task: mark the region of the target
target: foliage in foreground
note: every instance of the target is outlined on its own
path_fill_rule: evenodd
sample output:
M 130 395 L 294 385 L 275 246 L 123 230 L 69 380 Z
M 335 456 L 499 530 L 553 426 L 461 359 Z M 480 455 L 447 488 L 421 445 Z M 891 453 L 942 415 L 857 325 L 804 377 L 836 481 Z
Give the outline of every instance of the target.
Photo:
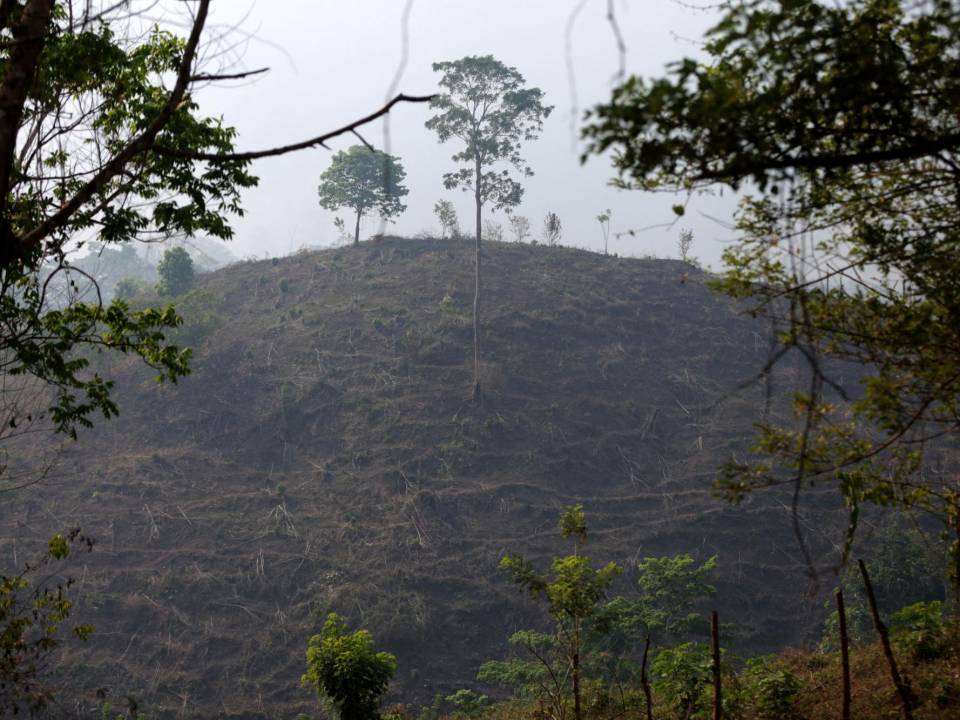
M 740 659 L 725 653 L 722 661 L 723 683 L 723 717 L 727 720 L 836 720 L 841 717 L 842 681 L 839 651 L 807 651 L 789 650 L 779 655 Z M 960 715 L 960 650 L 955 623 L 941 605 L 921 603 L 905 608 L 888 618 L 899 669 L 909 680 L 919 700 L 912 713 L 916 720 L 932 720 Z M 660 650 L 652 664 L 651 715 L 658 720 L 710 720 L 712 695 L 710 648 L 701 642 L 687 642 Z M 901 718 L 902 712 L 879 641 L 873 640 L 851 647 L 852 711 L 853 718 Z M 631 681 L 612 688 L 588 678 L 585 683 L 584 717 L 608 720 L 614 718 L 645 720 L 648 716 L 640 685 Z M 475 710 L 468 716 L 501 720 L 543 716 L 544 704 L 534 695 L 524 695 L 489 708 Z
M 936 517 L 953 540 L 953 579 L 960 594 L 960 488 L 954 447 L 960 414 L 960 258 L 956 250 L 960 239 L 960 79 L 955 68 L 960 45 L 960 5 L 950 0 L 922 2 L 883 0 L 849 3 L 754 0 L 724 4 L 723 18 L 706 36 L 707 61 L 687 58 L 670 66 L 667 76 L 649 81 L 633 77 L 616 89 L 610 102 L 596 108 L 585 131 L 592 152 L 613 151 L 622 186 L 692 192 L 718 182 L 736 188 L 749 181 L 755 189 L 743 201 L 737 222 L 742 237 L 724 254 L 730 272 L 718 286 L 730 296 L 753 299 L 755 313 L 769 317 L 780 344 L 769 367 L 791 354 L 807 362 L 809 383 L 795 398 L 793 422 L 761 421 L 753 456 L 731 458 L 717 487 L 732 502 L 764 487 L 792 484 L 798 493 L 808 485 L 831 483 L 849 510 L 849 529 L 840 554 L 848 555 L 864 504 L 921 510 Z M 829 356 L 867 369 L 860 388 L 845 387 L 823 361 Z
M 218 120 L 202 116 L 189 88 L 194 78 L 194 58 L 207 11 L 205 3 L 195 17 L 190 39 L 157 28 L 140 33 L 129 25 L 142 10 L 127 3 L 88 2 L 82 18 L 76 17 L 61 3 L 9 4 L 0 13 L 0 30 L 30 42 L 6 44 L 0 49 L 4 78 L 20 78 L 0 126 L 0 224 L 4 238 L 0 261 L 0 371 L 16 389 L 50 388 L 36 403 L 4 402 L 2 440 L 46 422 L 53 430 L 75 436 L 78 428 L 90 426 L 93 414 L 114 415 L 118 409 L 110 398 L 111 383 L 91 370 L 84 353 L 108 350 L 140 356 L 166 380 L 175 380 L 186 373 L 188 356 L 164 341 L 164 333 L 180 322 L 171 308 L 133 312 L 123 301 L 105 305 L 86 271 L 69 263 L 68 254 L 78 242 L 94 240 L 111 249 L 136 241 L 202 234 L 230 238 L 229 216 L 240 214 L 239 192 L 257 182 L 243 161 L 201 162 L 191 159 L 194 153 L 230 153 L 235 131 Z
M 392 654 L 374 650 L 372 637 L 368 631 L 361 630 L 351 633 L 345 621 L 335 613 L 330 613 L 327 618 L 321 633 L 310 638 L 307 653 L 307 671 L 302 677 L 301 684 L 314 688 L 326 701 L 328 710 L 340 720 L 373 720 L 380 717 L 380 700 L 396 670 L 396 659 Z
M 561 536 L 573 539 L 574 555 L 553 559 L 550 576 L 539 573 L 529 561 L 518 555 L 507 555 L 502 558 L 500 568 L 511 575 L 515 582 L 534 597 L 545 601 L 555 627 L 552 635 L 523 630 L 513 635 L 510 643 L 526 648 L 538 662 L 529 670 L 549 700 L 556 720 L 564 717 L 567 698 L 572 695 L 574 719 L 580 720 L 582 716 L 581 673 L 581 659 L 585 638 L 586 623 L 596 614 L 612 582 L 623 570 L 612 562 L 599 569 L 592 569 L 589 559 L 579 554 L 587 535 L 586 519 L 581 505 L 567 507 L 560 519 Z M 492 674 L 495 668 L 488 666 L 486 671 Z
M 586 537 L 586 519 L 581 506 L 567 507 L 561 519 L 561 535 L 574 538 L 574 555 L 554 558 L 551 576 L 544 575 L 522 556 L 506 555 L 500 566 L 534 597 L 545 600 L 553 631 L 521 630 L 509 639 L 518 654 L 506 659 L 483 663 L 477 679 L 513 690 L 513 700 L 485 710 L 466 689 L 461 692 L 464 702 L 454 716 L 512 717 L 525 712 L 551 720 L 628 717 L 668 720 L 707 720 L 713 711 L 715 667 L 709 625 L 698 610 L 716 591 L 709 581 L 718 564 L 715 556 L 698 565 L 690 555 L 645 558 L 637 564 L 637 595 L 606 600 L 606 593 L 621 568 L 612 564 L 594 571 L 579 550 Z M 960 710 L 960 629 L 956 608 L 934 597 L 943 597 L 942 570 L 919 534 L 894 523 L 881 527 L 874 551 L 874 589 L 901 674 L 919 698 L 915 717 L 939 717 L 946 709 Z M 719 670 L 722 678 L 722 713 L 727 720 L 798 720 L 830 716 L 836 698 L 821 698 L 817 687 L 839 685 L 839 635 L 835 616 L 827 620 L 819 650 L 805 653 L 790 651 L 778 657 L 736 658 L 721 633 Z M 871 709 L 861 717 L 898 716 L 901 700 L 890 680 L 890 669 L 880 649 L 872 619 L 860 606 L 862 593 L 850 573 L 841 579 L 852 600 L 847 616 L 853 664 L 855 707 Z M 904 608 L 897 601 L 902 597 L 912 598 Z M 867 695 L 856 690 L 860 686 L 872 688 Z
M 45 682 L 45 675 L 52 656 L 62 639 L 61 627 L 69 618 L 73 604 L 68 593 L 74 580 L 65 580 L 55 585 L 51 583 L 53 566 L 67 559 L 73 546 L 78 544 L 90 551 L 93 543 L 74 529 L 65 535 L 56 534 L 50 540 L 46 551 L 40 559 L 11 575 L 0 575 L 0 699 L 0 717 L 40 713 L 53 698 L 52 692 Z M 94 628 L 85 624 L 75 624 L 70 629 L 71 635 L 85 641 Z

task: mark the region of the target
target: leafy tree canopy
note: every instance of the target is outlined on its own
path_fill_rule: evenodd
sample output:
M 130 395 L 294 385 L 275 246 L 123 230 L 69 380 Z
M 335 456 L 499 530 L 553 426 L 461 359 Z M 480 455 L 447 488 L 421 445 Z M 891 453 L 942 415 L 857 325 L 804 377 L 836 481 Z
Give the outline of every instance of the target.
M 160 282 L 158 286 L 159 295 L 179 296 L 189 290 L 193 283 L 194 275 L 193 260 L 183 247 L 174 247 L 166 250 L 158 266 L 158 273 L 160 277 Z
M 960 489 L 955 458 L 942 452 L 960 425 L 960 207 L 960 113 L 960 6 L 949 0 L 918 3 L 883 0 L 838 4 L 803 0 L 728 3 L 724 17 L 707 36 L 708 62 L 686 59 L 671 66 L 667 77 L 646 81 L 634 77 L 615 90 L 611 102 L 595 109 L 585 130 L 590 153 L 611 149 L 624 186 L 691 190 L 717 181 L 736 188 L 749 180 L 760 192 L 744 198 L 737 221 L 743 237 L 724 256 L 731 270 L 719 286 L 729 294 L 756 299 L 755 312 L 771 318 L 781 346 L 769 365 L 792 352 L 809 365 L 809 385 L 795 397 L 793 424 L 761 423 L 754 458 L 733 458 L 724 470 L 718 486 L 733 501 L 760 487 L 792 483 L 797 493 L 811 482 L 832 480 L 848 506 L 850 520 L 844 554 L 849 553 L 861 505 L 866 502 L 934 512 L 955 537 L 953 575 L 960 584 Z M 852 361 L 865 369 L 860 391 L 844 387 L 824 368 L 826 356 Z
M 715 588 L 707 582 L 707 577 L 716 569 L 717 559 L 715 555 L 698 566 L 694 558 L 685 553 L 673 556 L 644 558 L 637 566 L 637 588 L 640 595 L 634 599 L 617 597 L 605 606 L 597 622 L 605 629 L 608 638 L 605 642 L 621 646 L 621 651 L 628 646 L 641 643 L 645 637 L 651 637 L 659 642 L 675 641 L 693 632 L 706 630 L 709 626 L 695 609 L 701 602 L 714 594 Z
M 748 177 L 762 187 L 794 176 L 831 183 L 842 177 L 842 170 L 871 163 L 928 159 L 936 163 L 942 152 L 955 150 L 960 143 L 955 114 L 960 101 L 960 78 L 954 70 L 960 20 L 955 2 L 941 0 L 919 3 L 882 0 L 833 5 L 812 0 L 752 0 L 726 4 L 726 16 L 706 35 L 709 63 L 687 59 L 671 64 L 669 77 L 646 81 L 634 76 L 614 91 L 611 102 L 596 108 L 584 133 L 590 142 L 589 154 L 614 149 L 616 167 L 641 187 L 689 187 L 700 182 L 718 180 L 736 185 Z
M 542 575 L 528 560 L 518 555 L 506 555 L 501 559 L 500 568 L 511 575 L 515 582 L 534 596 L 546 599 L 551 616 L 562 625 L 574 625 L 593 615 L 613 581 L 623 570 L 613 562 L 600 569 L 592 569 L 589 558 L 578 555 L 580 547 L 587 539 L 586 518 L 581 504 L 566 508 L 561 518 L 560 526 L 562 537 L 574 539 L 575 555 L 554 558 L 551 566 L 552 576 Z
M 10 575 L 0 575 L 0 696 L 3 700 L 0 715 L 4 717 L 26 714 L 40 714 L 52 699 L 51 689 L 44 681 L 43 676 L 51 655 L 61 642 L 61 627 L 69 618 L 73 604 L 70 598 L 71 579 L 53 585 L 56 567 L 69 557 L 73 545 L 82 545 L 88 552 L 94 544 L 75 529 L 65 534 L 56 534 L 50 540 L 46 551 L 38 561 Z M 85 624 L 74 624 L 70 632 L 81 640 L 86 640 L 94 628 Z
M 110 382 L 91 371 L 84 348 L 137 354 L 157 369 L 160 379 L 174 380 L 187 372 L 188 354 L 164 342 L 164 333 L 181 323 L 172 308 L 132 311 L 122 300 L 106 306 L 82 269 L 72 266 L 67 253 L 92 240 L 108 245 L 201 233 L 229 239 L 228 216 L 239 213 L 239 191 L 256 183 L 242 161 L 203 162 L 158 151 L 161 145 L 175 152 L 229 154 L 236 133 L 219 120 L 203 117 L 189 91 L 208 1 L 199 2 L 189 38 L 155 28 L 134 29 L 141 20 L 136 3 L 88 2 L 82 14 L 69 12 L 66 3 L 33 1 L 0 5 L 0 31 L 21 40 L 0 46 L 0 310 L 2 371 L 20 385 L 43 384 L 52 389 L 48 407 L 6 406 L 8 421 L 1 435 L 8 437 L 46 420 L 53 429 L 73 435 L 97 412 L 109 417 L 118 411 L 110 396 Z
M 335 210 L 345 207 L 353 210 L 356 215 L 355 245 L 359 242 L 359 223 L 364 214 L 374 212 L 384 219 L 390 219 L 402 213 L 407 207 L 400 201 L 409 191 L 403 184 L 406 173 L 398 158 L 363 146 L 352 146 L 346 151 L 340 151 L 334 155 L 330 166 L 322 173 L 319 188 L 320 205 L 326 209 Z
M 523 76 L 515 69 L 489 56 L 470 56 L 454 61 L 434 63 L 433 70 L 444 74 L 439 83 L 444 92 L 437 95 L 429 104 L 438 112 L 425 123 L 427 128 L 435 131 L 442 143 L 455 138 L 464 145 L 451 159 L 463 165 L 457 171 L 443 175 L 446 189 L 461 187 L 476 194 L 480 205 L 492 204 L 496 209 L 518 205 L 522 196 L 523 187 L 504 170 L 496 171 L 488 168 L 495 163 L 503 161 L 512 166 L 523 176 L 532 176 L 533 172 L 519 154 L 522 142 L 535 139 L 553 108 L 543 104 L 543 91 L 538 88 L 526 88 Z
M 511 639 L 511 644 L 524 648 L 535 658 L 535 662 L 510 661 L 485 663 L 480 677 L 506 684 L 515 683 L 522 693 L 533 691 L 548 698 L 558 717 L 562 717 L 568 694 L 572 695 L 575 720 L 582 719 L 582 692 L 581 685 L 585 625 L 598 611 L 611 585 L 623 570 L 612 562 L 599 569 L 592 568 L 589 559 L 579 554 L 581 546 L 587 540 L 587 526 L 585 514 L 581 505 L 566 507 L 561 517 L 560 528 L 563 537 L 574 539 L 574 555 L 553 558 L 550 575 L 539 573 L 532 563 L 518 555 L 506 555 L 501 559 L 500 568 L 512 576 L 515 582 L 534 597 L 545 600 L 556 629 L 552 635 L 530 631 L 517 632 Z
M 553 107 L 543 105 L 543 92 L 537 88 L 526 88 L 523 76 L 516 70 L 489 56 L 468 56 L 455 61 L 433 63 L 433 69 L 444 74 L 439 83 L 444 92 L 434 96 L 430 103 L 437 113 L 426 122 L 426 127 L 436 132 L 442 143 L 455 138 L 462 143 L 462 149 L 453 155 L 453 161 L 461 165 L 457 171 L 443 175 L 446 189 L 460 188 L 473 193 L 475 205 L 475 289 L 473 309 L 474 382 L 473 399 L 476 404 L 482 401 L 481 374 L 481 342 L 482 256 L 481 252 L 483 207 L 489 204 L 495 209 L 510 208 L 520 204 L 523 189 L 506 168 L 496 171 L 491 166 L 505 161 L 523 176 L 531 176 L 533 172 L 519 154 L 522 141 L 536 139 Z
M 258 181 L 248 170 L 249 161 L 319 145 L 387 113 L 397 102 L 424 102 L 430 98 L 398 95 L 377 111 L 347 126 L 305 141 L 260 151 L 234 153 L 235 129 L 200 112 L 193 89 L 209 82 L 236 77 L 203 71 L 204 35 L 211 0 L 174 3 L 187 16 L 185 38 L 153 25 L 151 0 L 68 2 L 54 0 L 0 2 L 0 34 L 12 41 L 0 43 L 0 328 L 0 372 L 16 377 L 17 390 L 51 388 L 49 407 L 10 405 L 9 399 L 36 392 L 7 394 L 0 440 L 53 418 L 53 429 L 74 434 L 98 411 L 109 417 L 118 411 L 110 399 L 110 383 L 89 369 L 88 352 L 110 350 L 139 355 L 156 368 L 160 379 L 174 380 L 187 372 L 188 354 L 165 342 L 163 335 L 181 322 L 172 308 L 134 312 L 124 303 L 105 304 L 91 272 L 70 262 L 70 253 L 91 242 L 113 247 L 136 240 L 151 241 L 199 236 L 230 239 L 230 217 L 241 214 L 240 193 Z
M 313 687 L 327 699 L 328 706 L 340 720 L 371 720 L 379 717 L 379 702 L 396 670 L 396 659 L 391 653 L 374 651 L 372 636 L 365 629 L 350 633 L 345 621 L 335 613 L 330 613 L 327 618 L 321 633 L 310 638 L 307 653 L 307 671 L 302 677 L 302 684 Z

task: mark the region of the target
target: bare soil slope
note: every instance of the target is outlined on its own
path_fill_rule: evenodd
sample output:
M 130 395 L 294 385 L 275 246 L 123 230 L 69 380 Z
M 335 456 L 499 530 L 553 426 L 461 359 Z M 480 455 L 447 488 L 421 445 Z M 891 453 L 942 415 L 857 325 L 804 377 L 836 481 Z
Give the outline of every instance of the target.
M 760 388 L 730 394 L 764 365 L 769 330 L 705 288 L 703 274 L 676 261 L 621 259 L 571 249 L 487 244 L 484 325 L 486 402 L 481 410 L 470 405 L 472 250 L 464 243 L 389 238 L 380 243 L 236 265 L 200 278 L 197 290 L 181 304 L 189 320 L 179 339 L 196 346 L 193 375 L 175 387 L 157 386 L 143 368 L 125 359 L 104 370 L 116 377 L 121 418 L 102 422 L 63 452 L 42 490 L 19 495 L 0 514 L 2 547 L 23 546 L 67 525 L 78 525 L 99 541 L 93 554 L 82 559 L 82 614 L 99 628 L 91 641 L 68 659 L 71 682 L 132 694 L 159 717 L 291 717 L 318 707 L 299 683 L 307 638 L 332 608 L 373 632 L 378 644 L 399 655 L 395 695 L 410 702 L 470 684 L 481 661 L 504 654 L 508 635 L 534 618 L 531 606 L 495 570 L 504 551 L 520 551 L 542 559 L 564 549 L 555 530 L 559 508 L 583 501 L 593 532 L 588 552 L 598 561 L 631 564 L 642 556 L 682 552 L 721 556 L 718 607 L 752 649 L 771 649 L 797 639 L 813 612 L 784 504 L 771 494 L 732 509 L 709 495 L 716 468 L 732 451 L 746 446 L 763 397 Z

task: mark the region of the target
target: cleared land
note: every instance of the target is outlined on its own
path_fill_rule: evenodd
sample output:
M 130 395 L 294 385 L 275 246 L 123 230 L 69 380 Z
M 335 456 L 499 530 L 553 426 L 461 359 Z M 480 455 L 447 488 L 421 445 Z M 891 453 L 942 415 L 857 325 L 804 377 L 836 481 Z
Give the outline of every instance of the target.
M 702 273 L 677 261 L 622 259 L 569 249 L 487 243 L 484 338 L 486 402 L 481 410 L 470 405 L 472 256 L 467 244 L 389 238 L 380 243 L 241 264 L 201 277 L 194 293 L 178 304 L 188 318 L 179 340 L 195 347 L 194 373 L 176 387 L 156 386 L 142 367 L 125 360 L 100 368 L 116 380 L 121 413 L 54 457 L 35 439 L 34 455 L 56 463 L 43 484 L 6 502 L 0 521 L 0 540 L 6 558 L 68 525 L 79 525 L 99 542 L 75 569 L 83 595 L 77 617 L 97 624 L 97 634 L 77 654 L 70 681 L 138 697 L 144 708 L 195 717 L 289 717 L 317 706 L 299 683 L 307 638 L 331 608 L 370 630 L 399 660 L 394 696 L 411 703 L 470 684 L 481 661 L 504 654 L 508 635 L 539 616 L 495 568 L 508 549 L 543 559 L 563 548 L 555 529 L 560 507 L 583 501 L 592 527 L 591 557 L 629 565 L 642 556 L 688 552 L 700 558 L 720 554 L 719 608 L 725 621 L 739 624 L 739 646 L 759 652 L 800 640 L 821 615 L 820 601 L 810 597 L 784 503 L 772 493 L 731 509 L 709 494 L 716 468 L 731 452 L 746 447 L 764 397 L 763 387 L 736 390 L 758 372 L 767 357 L 770 329 L 705 288 Z M 806 506 L 803 517 L 815 544 L 835 508 Z M 788 368 L 774 387 L 778 395 L 798 386 Z M 618 590 L 630 592 L 629 571 Z

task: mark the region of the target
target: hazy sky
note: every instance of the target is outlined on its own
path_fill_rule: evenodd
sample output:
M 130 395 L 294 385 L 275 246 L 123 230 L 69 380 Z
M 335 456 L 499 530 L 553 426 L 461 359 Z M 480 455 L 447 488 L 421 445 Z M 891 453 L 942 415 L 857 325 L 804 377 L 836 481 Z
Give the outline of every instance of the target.
M 675 196 L 615 190 L 607 185 L 614 172 L 606 158 L 594 158 L 580 165 L 581 145 L 570 128 L 573 103 L 567 69 L 566 28 L 573 10 L 582 4 L 571 37 L 579 111 L 608 98 L 620 62 L 603 0 L 414 0 L 409 20 L 409 55 L 398 89 L 409 94 L 429 94 L 438 88 L 431 62 L 488 53 L 523 73 L 529 85 L 541 87 L 554 109 L 539 140 L 526 144 L 524 154 L 536 175 L 526 180 L 523 204 L 516 212 L 527 216 L 539 235 L 546 211 L 557 211 L 564 225 L 564 244 L 602 249 L 602 236 L 595 216 L 606 207 L 613 210 L 613 233 L 671 222 Z M 238 149 L 254 149 L 301 140 L 340 126 L 381 106 L 401 60 L 402 14 L 407 0 L 258 0 L 219 0 L 214 3 L 211 30 L 230 33 L 218 46 L 235 68 L 271 67 L 260 80 L 204 89 L 199 100 L 206 113 L 220 114 L 239 130 Z M 329 245 L 335 241 L 334 214 L 318 207 L 316 189 L 319 175 L 330 163 L 331 153 L 319 148 L 254 164 L 261 184 L 243 196 L 247 215 L 235 222 L 236 238 L 231 248 L 239 257 L 286 254 L 304 245 Z M 471 199 L 460 191 L 444 191 L 441 175 L 454 167 L 450 157 L 458 148 L 442 144 L 423 126 L 431 111 L 425 104 L 395 107 L 391 122 L 391 153 L 400 156 L 407 171 L 407 210 L 389 230 L 403 235 L 439 231 L 431 208 L 440 197 L 455 202 L 463 228 L 471 228 Z M 667 62 L 698 53 L 699 39 L 716 17 L 672 0 L 616 0 L 616 10 L 627 48 L 626 71 L 647 76 L 661 74 Z M 611 253 L 674 256 L 680 228 L 692 228 L 697 236 L 692 253 L 715 267 L 731 231 L 705 215 L 729 221 L 735 203 L 727 197 L 693 197 L 686 215 L 671 228 L 652 228 L 632 237 L 611 238 Z M 370 125 L 364 134 L 376 146 L 383 147 L 382 123 Z M 365 220 L 361 235 L 377 232 L 377 220 Z M 357 141 L 347 135 L 331 145 L 342 150 Z M 500 212 L 493 218 L 507 223 Z

